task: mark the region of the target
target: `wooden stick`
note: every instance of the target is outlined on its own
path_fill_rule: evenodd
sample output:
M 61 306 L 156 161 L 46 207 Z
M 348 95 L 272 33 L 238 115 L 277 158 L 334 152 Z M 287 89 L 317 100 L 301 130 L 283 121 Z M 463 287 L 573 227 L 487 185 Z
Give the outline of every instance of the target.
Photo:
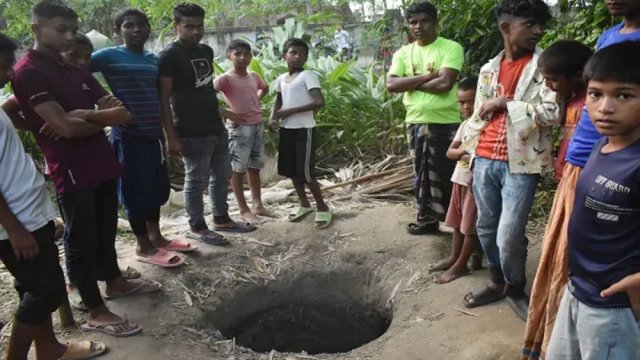
M 479 317 L 479 315 L 474 313 L 463 310 L 455 307 L 451 307 L 452 310 L 459 312 L 466 315 L 475 317 Z
M 406 167 L 397 168 L 388 170 L 373 174 L 366 175 L 361 177 L 357 178 L 341 183 L 322 188 L 322 190 L 331 190 L 337 188 L 343 187 L 349 185 L 358 183 L 375 179 L 389 175 L 411 168 L 413 166 L 404 166 Z
M 76 323 L 74 319 L 73 314 L 68 298 L 65 295 L 63 302 L 58 309 L 58 314 L 62 328 L 68 328 L 72 327 L 76 325 Z

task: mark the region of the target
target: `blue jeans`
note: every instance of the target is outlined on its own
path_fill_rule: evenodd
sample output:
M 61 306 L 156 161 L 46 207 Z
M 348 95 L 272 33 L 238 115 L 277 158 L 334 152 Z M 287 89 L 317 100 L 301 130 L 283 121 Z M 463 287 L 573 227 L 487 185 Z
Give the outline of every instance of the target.
M 490 270 L 501 270 L 504 279 L 493 278 L 494 283 L 504 283 L 513 288 L 516 294 L 523 291 L 526 282 L 525 271 L 528 241 L 525 235 L 526 226 L 534 198 L 539 175 L 535 174 L 511 174 L 507 162 L 490 160 L 478 157 L 474 160 L 473 177 L 473 191 L 478 210 L 477 233 L 483 249 L 487 257 Z
M 550 360 L 640 360 L 640 322 L 636 321 L 630 308 L 595 308 L 582 303 L 574 297 L 569 289 L 570 283 L 564 293 L 556 319 L 545 359 Z
M 192 230 L 199 231 L 207 228 L 204 216 L 203 194 L 205 189 L 209 185 L 209 193 L 213 210 L 214 219 L 228 216 L 228 205 L 227 201 L 228 183 L 231 171 L 228 142 L 228 135 L 225 130 L 221 135 L 180 139 L 183 149 L 183 157 L 185 168 L 185 183 L 184 192 L 185 206 L 189 219 L 189 224 Z

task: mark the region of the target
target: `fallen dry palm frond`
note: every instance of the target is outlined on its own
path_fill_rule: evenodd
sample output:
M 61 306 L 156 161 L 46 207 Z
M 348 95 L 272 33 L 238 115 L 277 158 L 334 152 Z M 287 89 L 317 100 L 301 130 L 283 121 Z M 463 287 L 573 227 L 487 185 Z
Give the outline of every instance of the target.
M 322 190 L 329 193 L 327 197 L 333 201 L 340 201 L 353 199 L 355 197 L 362 199 L 384 199 L 388 201 L 406 201 L 413 188 L 414 176 L 410 157 L 388 156 L 378 163 L 368 164 L 364 164 L 360 161 L 356 161 L 349 166 L 339 169 L 334 176 L 342 182 L 336 184 L 325 186 Z

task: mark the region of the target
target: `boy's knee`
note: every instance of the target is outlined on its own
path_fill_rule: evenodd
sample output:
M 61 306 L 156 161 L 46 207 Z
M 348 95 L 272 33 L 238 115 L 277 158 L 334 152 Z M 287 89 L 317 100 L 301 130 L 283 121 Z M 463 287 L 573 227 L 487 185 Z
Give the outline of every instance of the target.
M 35 326 L 39 326 L 55 311 L 62 305 L 67 294 L 63 283 L 54 282 L 49 285 L 40 287 L 37 292 L 29 292 L 25 293 L 21 301 L 15 316 L 18 321 L 25 324 Z

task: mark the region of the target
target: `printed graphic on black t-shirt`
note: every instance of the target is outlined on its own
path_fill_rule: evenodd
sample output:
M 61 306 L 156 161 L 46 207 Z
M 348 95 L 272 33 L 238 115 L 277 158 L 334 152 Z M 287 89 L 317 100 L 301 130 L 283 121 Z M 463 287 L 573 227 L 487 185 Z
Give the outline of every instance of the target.
M 203 58 L 204 59 L 195 59 L 191 61 L 193 67 L 196 80 L 195 87 L 198 88 L 210 84 L 213 79 L 212 72 L 212 67 L 208 60 Z

